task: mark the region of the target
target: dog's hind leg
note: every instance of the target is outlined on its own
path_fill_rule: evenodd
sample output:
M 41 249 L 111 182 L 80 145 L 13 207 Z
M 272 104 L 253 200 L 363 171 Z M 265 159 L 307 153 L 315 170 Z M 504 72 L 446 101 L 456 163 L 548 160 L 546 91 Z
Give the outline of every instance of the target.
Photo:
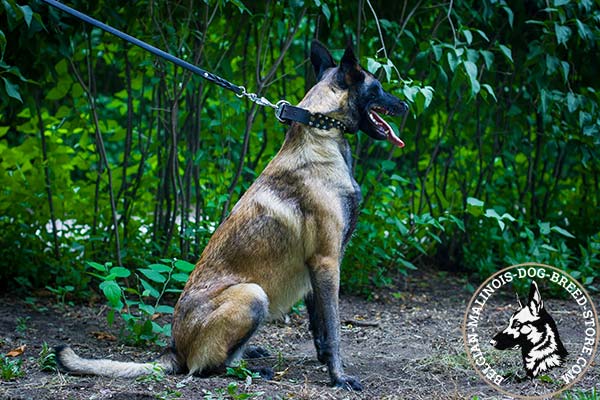
M 268 299 L 264 291 L 259 285 L 248 283 L 240 283 L 229 287 L 210 300 L 214 309 L 207 315 L 197 316 L 192 312 L 187 317 L 186 325 L 197 324 L 192 331 L 193 338 L 187 342 L 188 350 L 186 356 L 186 363 L 190 374 L 200 374 L 227 366 L 235 365 L 242 356 L 245 345 L 268 315 Z M 192 320 L 199 317 L 197 321 Z

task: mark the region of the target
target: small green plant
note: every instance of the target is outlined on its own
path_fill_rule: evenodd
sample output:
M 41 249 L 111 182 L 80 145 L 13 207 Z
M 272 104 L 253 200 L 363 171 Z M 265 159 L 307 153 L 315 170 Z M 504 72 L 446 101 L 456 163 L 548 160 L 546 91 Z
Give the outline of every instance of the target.
M 25 373 L 22 369 L 22 360 L 18 358 L 14 358 L 3 356 L 2 355 L 0 363 L 0 376 L 3 381 L 8 381 L 16 379 L 25 375 Z
M 20 333 L 25 333 L 27 330 L 28 329 L 27 324 L 30 319 L 30 317 L 18 317 L 16 320 L 16 331 Z
M 74 286 L 70 285 L 66 285 L 62 286 L 62 285 L 55 288 L 46 285 L 46 289 L 56 295 L 57 300 L 59 304 L 64 306 L 66 304 L 65 301 L 67 294 L 72 293 L 73 293 L 75 289 Z M 74 304 L 72 302 L 68 302 L 69 306 L 70 305 Z
M 162 337 L 171 337 L 171 323 L 161 325 L 155 321 L 156 314 L 173 314 L 173 307 L 160 303 L 166 293 L 178 293 L 182 291 L 176 285 L 182 286 L 195 266 L 191 263 L 181 260 L 162 259 L 160 263 L 151 264 L 144 268 L 139 268 L 135 276 L 138 284 L 130 287 L 129 280 L 132 271 L 120 266 L 113 267 L 109 261 L 103 265 L 93 262 L 86 263 L 96 271 L 87 273 L 101 280 L 99 287 L 104 294 L 110 307 L 107 317 L 108 323 L 112 325 L 116 314 L 120 315 L 125 322 L 122 333 L 126 340 L 135 345 L 142 345 L 148 342 L 166 345 Z
M 153 363 L 152 371 L 148 374 L 147 375 L 143 375 L 137 378 L 136 379 L 137 382 L 145 383 L 152 382 L 162 382 L 165 378 L 165 373 L 163 367 L 156 363 Z
M 173 389 L 167 388 L 167 389 L 160 393 L 155 396 L 159 400 L 169 400 L 181 398 L 182 394 L 181 392 Z
M 42 345 L 42 348 L 36 361 L 38 366 L 41 371 L 45 371 L 52 372 L 56 370 L 57 365 L 54 351 L 51 349 L 45 341 Z
M 48 308 L 44 306 L 38 306 L 36 303 L 37 299 L 34 297 L 26 297 L 25 299 L 25 303 L 35 311 L 40 312 L 44 312 L 48 310 Z
M 226 371 L 226 375 L 236 377 L 242 380 L 248 380 L 249 377 L 251 384 L 251 379 L 255 379 L 260 378 L 260 374 L 256 372 L 253 372 L 249 369 L 245 360 L 240 360 L 240 362 L 237 366 L 233 367 L 227 367 Z
M 257 392 L 249 393 L 243 392 L 236 382 L 232 382 L 228 384 L 227 388 L 217 388 L 214 392 L 208 391 L 204 391 L 204 400 L 222 400 L 226 399 L 241 400 L 245 400 L 250 399 L 261 396 L 265 393 L 263 392 Z

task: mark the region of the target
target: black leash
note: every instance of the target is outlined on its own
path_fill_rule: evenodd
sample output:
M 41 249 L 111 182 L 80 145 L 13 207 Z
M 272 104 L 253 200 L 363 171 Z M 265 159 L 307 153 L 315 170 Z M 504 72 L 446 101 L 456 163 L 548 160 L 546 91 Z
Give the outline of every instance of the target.
M 46 3 L 67 13 L 87 23 L 97 27 L 147 51 L 157 56 L 165 59 L 173 63 L 198 75 L 207 80 L 233 92 L 239 97 L 246 97 L 253 102 L 261 106 L 267 106 L 275 109 L 276 118 L 283 123 L 288 123 L 294 121 L 307 125 L 321 129 L 328 129 L 335 128 L 346 130 L 345 125 L 340 121 L 319 113 L 312 113 L 305 109 L 299 107 L 293 106 L 285 100 L 281 100 L 274 104 L 264 97 L 261 97 L 254 93 L 248 93 L 244 87 L 236 85 L 214 74 L 170 54 L 151 45 L 84 14 L 55 0 L 41 0 Z

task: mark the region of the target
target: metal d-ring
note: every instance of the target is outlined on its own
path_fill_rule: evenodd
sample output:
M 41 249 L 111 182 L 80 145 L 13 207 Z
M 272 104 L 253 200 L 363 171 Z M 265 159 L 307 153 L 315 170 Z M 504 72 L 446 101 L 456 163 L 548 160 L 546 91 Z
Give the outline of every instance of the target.
M 286 122 L 285 120 L 281 118 L 281 115 L 283 111 L 283 107 L 286 105 L 291 105 L 291 103 L 285 100 L 280 100 L 274 105 L 276 106 L 275 115 L 277 119 L 281 122 Z

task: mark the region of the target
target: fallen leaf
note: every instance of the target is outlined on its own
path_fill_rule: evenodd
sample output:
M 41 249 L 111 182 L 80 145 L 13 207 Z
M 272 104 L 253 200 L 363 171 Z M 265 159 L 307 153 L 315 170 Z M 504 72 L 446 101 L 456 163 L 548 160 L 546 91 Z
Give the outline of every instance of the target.
M 96 339 L 101 340 L 116 341 L 117 339 L 115 336 L 106 332 L 97 331 L 95 331 L 91 333 Z
M 162 315 L 159 313 L 155 313 L 151 316 L 151 320 L 154 321 L 160 317 Z
M 26 349 L 26 345 L 23 345 L 9 351 L 6 355 L 6 356 L 11 357 L 15 357 L 19 356 L 24 353 L 25 349 Z

